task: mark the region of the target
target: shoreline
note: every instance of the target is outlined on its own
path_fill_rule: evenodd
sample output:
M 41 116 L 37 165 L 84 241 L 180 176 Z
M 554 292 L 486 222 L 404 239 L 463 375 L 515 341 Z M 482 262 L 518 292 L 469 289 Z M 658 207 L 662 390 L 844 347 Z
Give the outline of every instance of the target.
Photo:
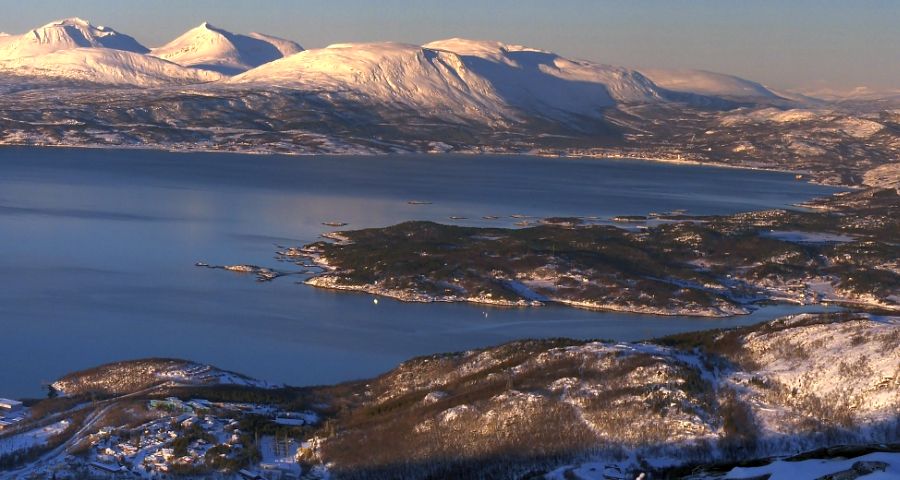
M 483 305 L 500 308 L 535 308 L 552 305 L 567 308 L 598 312 L 623 313 L 643 315 L 652 315 L 660 317 L 693 317 L 701 319 L 725 319 L 739 317 L 751 314 L 756 308 L 730 314 L 722 313 L 715 313 L 713 309 L 702 311 L 687 310 L 678 311 L 650 308 L 631 308 L 627 306 L 618 306 L 610 304 L 596 305 L 587 302 L 551 300 L 520 300 L 516 301 L 502 300 L 496 300 L 480 297 L 464 297 L 432 296 L 407 292 L 400 290 L 389 290 L 369 285 L 334 285 L 327 273 L 315 275 L 301 283 L 311 287 L 344 292 L 352 292 L 393 299 L 405 303 L 441 303 Z
M 834 307 L 847 311 L 891 316 L 900 315 L 900 310 L 888 304 L 872 302 L 868 303 L 859 299 L 845 298 L 832 298 L 824 302 L 804 303 L 795 299 L 781 298 L 764 299 L 761 303 L 749 303 L 742 306 L 743 312 L 726 313 L 713 309 L 702 311 L 686 310 L 682 311 L 648 308 L 631 308 L 627 306 L 618 306 L 610 304 L 596 305 L 589 302 L 565 301 L 549 299 L 541 300 L 521 300 L 517 301 L 495 300 L 478 297 L 445 297 L 411 293 L 400 290 L 388 290 L 369 285 L 334 285 L 326 273 L 318 273 L 302 282 L 303 285 L 326 290 L 358 293 L 393 299 L 405 303 L 441 303 L 483 305 L 499 308 L 533 308 L 551 306 L 598 312 L 619 313 L 664 317 L 692 317 L 700 319 L 730 319 L 747 316 L 767 305 L 783 306 L 792 305 L 803 307 L 821 307 L 825 309 Z

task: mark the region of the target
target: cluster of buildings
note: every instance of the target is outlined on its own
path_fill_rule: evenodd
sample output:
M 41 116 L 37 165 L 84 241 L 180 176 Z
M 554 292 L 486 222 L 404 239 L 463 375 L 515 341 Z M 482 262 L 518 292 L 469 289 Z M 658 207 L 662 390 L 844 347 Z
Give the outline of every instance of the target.
M 204 400 L 184 401 L 174 398 L 156 399 L 148 401 L 148 410 L 162 413 L 159 417 L 134 429 L 103 428 L 89 439 L 91 445 L 87 465 L 95 475 L 111 478 L 164 478 L 180 468 L 208 467 L 211 457 L 234 458 L 247 448 L 243 440 L 248 437 L 239 428 L 239 417 L 246 413 L 264 415 L 279 425 L 296 426 L 317 422 L 318 418 L 312 412 L 283 412 L 266 405 L 226 403 L 214 403 Z M 271 437 L 257 437 L 257 442 L 263 458 L 262 462 L 238 472 L 236 477 L 275 480 L 299 478 L 302 471 L 295 457 L 300 445 L 291 440 L 293 452 L 284 448 L 276 449 L 281 455 L 273 455 L 271 445 L 273 441 Z M 181 436 L 192 438 L 186 446 L 176 449 L 174 443 Z M 209 453 L 215 447 L 216 451 Z
M 226 445 L 231 453 L 243 449 L 240 439 L 240 432 L 237 428 L 237 420 L 219 418 L 215 416 L 186 411 L 188 406 L 184 404 L 185 410 L 179 409 L 173 412 L 171 416 L 165 416 L 147 423 L 133 430 L 103 429 L 91 438 L 90 466 L 97 471 L 106 473 L 129 472 L 136 476 L 147 478 L 158 478 L 170 472 L 177 466 L 204 466 L 207 451 L 217 445 Z M 183 452 L 176 452 L 173 443 L 185 430 L 197 427 L 206 435 L 191 441 Z M 166 406 L 168 411 L 169 404 L 161 403 Z
M 247 403 L 223 403 L 197 399 L 187 401 L 172 397 L 148 400 L 140 425 L 135 427 L 124 425 L 103 427 L 94 433 L 79 437 L 73 445 L 84 445 L 83 453 L 66 452 L 55 462 L 33 471 L 35 475 L 51 475 L 61 479 L 90 477 L 117 479 L 162 479 L 185 473 L 211 471 L 222 472 L 244 467 L 222 478 L 281 480 L 318 477 L 305 476 L 297 457 L 303 443 L 285 433 L 285 429 L 318 423 L 320 419 L 314 412 L 288 412 L 271 405 Z M 19 401 L 0 398 L 0 432 L 28 419 L 28 409 Z M 266 434 L 261 431 L 245 432 L 241 430 L 246 415 L 261 416 L 282 429 L 280 435 Z M 253 458 L 252 464 L 247 465 L 247 458 Z

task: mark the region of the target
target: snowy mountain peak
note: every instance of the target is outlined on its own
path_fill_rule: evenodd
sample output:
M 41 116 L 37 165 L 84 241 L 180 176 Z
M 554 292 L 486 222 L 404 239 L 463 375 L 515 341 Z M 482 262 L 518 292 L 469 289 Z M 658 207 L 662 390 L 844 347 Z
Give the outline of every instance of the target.
M 93 28 L 94 27 L 90 22 L 79 17 L 71 17 L 51 22 L 43 26 L 42 28 L 45 28 L 57 26 L 77 26 L 89 28 Z M 102 29 L 101 30 L 105 28 L 101 26 L 96 28 Z
M 208 22 L 203 22 L 198 26 L 189 30 L 164 46 L 153 49 L 151 55 L 189 67 L 233 75 L 286 56 L 302 51 L 302 47 L 294 42 L 266 35 L 258 34 L 243 35 L 235 34 L 214 26 Z
M 89 21 L 76 17 L 54 21 L 38 28 L 33 29 L 21 35 L 7 36 L 0 41 L 0 61 L 18 59 L 47 54 L 59 51 L 80 48 L 107 48 L 138 53 L 146 53 L 150 51 L 131 37 L 120 33 L 111 28 L 92 25 Z
M 212 33 L 227 36 L 232 34 L 226 30 L 217 27 L 207 21 L 204 21 L 199 25 L 188 31 L 200 30 L 198 31 L 207 30 Z

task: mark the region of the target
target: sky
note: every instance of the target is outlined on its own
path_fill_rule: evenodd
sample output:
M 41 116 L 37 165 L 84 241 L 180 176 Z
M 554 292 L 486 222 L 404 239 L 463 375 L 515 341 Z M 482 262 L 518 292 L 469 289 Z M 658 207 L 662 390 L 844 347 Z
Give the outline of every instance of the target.
M 900 89 L 900 0 L 404 0 L 272 0 L 266 1 L 210 0 L 0 0 L 0 31 L 16 34 L 60 18 L 77 16 L 131 35 L 147 46 L 159 46 L 204 21 L 237 33 L 261 32 L 295 40 L 307 48 L 323 47 L 333 43 L 365 41 L 397 41 L 417 44 L 452 37 L 499 40 L 549 50 L 568 57 L 632 67 L 659 68 L 697 68 L 733 74 L 763 83 L 773 88 L 813 92 L 829 90 L 843 91 L 865 86 L 876 91 Z

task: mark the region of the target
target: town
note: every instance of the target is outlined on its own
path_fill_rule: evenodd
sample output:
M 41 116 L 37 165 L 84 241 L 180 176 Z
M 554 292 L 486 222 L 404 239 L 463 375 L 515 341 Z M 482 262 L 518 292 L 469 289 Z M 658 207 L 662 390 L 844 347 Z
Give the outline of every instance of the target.
M 132 393 L 111 397 L 108 392 L 92 390 L 89 396 L 78 391 L 70 397 L 59 382 L 63 395 L 36 402 L 31 408 L 16 400 L 0 399 L 0 478 L 135 478 L 158 479 L 176 475 L 205 475 L 214 473 L 226 478 L 267 479 L 275 480 L 319 477 L 317 471 L 300 463 L 309 448 L 303 439 L 322 422 L 320 415 L 310 410 L 287 410 L 274 403 L 230 401 L 214 401 L 192 395 L 164 396 L 164 392 L 195 387 L 198 376 L 172 383 L 160 369 L 160 383 L 151 387 L 145 396 Z M 266 389 L 235 385 L 230 393 L 239 396 L 264 395 Z M 198 371 L 191 365 L 179 371 Z M 217 382 L 212 388 L 223 387 Z M 25 461 L 29 465 L 19 469 Z

